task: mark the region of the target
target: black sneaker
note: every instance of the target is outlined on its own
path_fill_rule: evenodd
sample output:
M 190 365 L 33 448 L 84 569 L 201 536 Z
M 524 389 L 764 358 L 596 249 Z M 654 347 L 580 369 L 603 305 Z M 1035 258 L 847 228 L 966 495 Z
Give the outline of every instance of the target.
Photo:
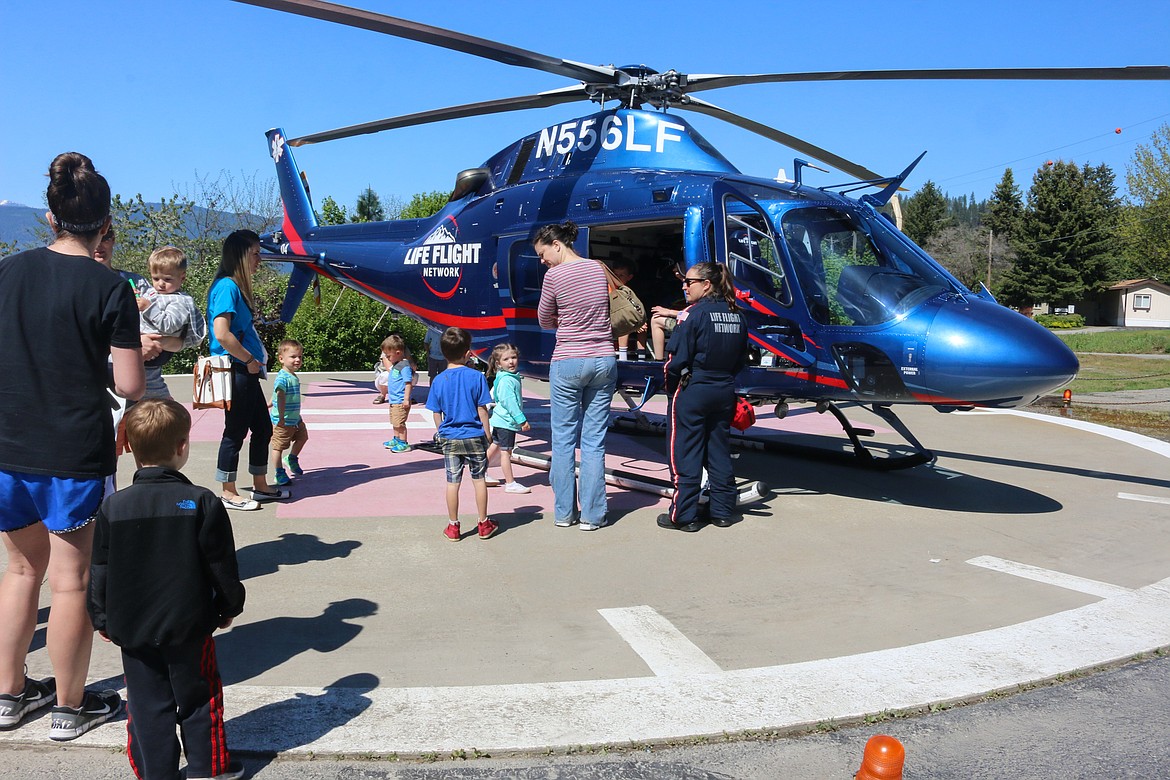
M 67 741 L 75 739 L 93 728 L 115 717 L 121 709 L 122 701 L 118 693 L 113 690 L 107 690 L 99 693 L 85 692 L 82 706 L 76 709 L 63 706 L 55 706 L 51 711 L 50 739 L 56 741 Z
M 24 690 L 18 696 L 0 694 L 0 730 L 5 730 L 17 727 L 26 716 L 52 704 L 55 700 L 55 680 L 50 678 L 40 681 L 26 677 Z

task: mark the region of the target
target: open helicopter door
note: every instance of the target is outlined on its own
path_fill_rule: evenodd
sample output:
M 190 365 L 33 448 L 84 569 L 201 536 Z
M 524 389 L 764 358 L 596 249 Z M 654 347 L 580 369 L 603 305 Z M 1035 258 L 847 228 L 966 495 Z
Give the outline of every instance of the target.
M 714 224 L 713 228 L 715 257 L 731 270 L 742 306 L 748 313 L 750 345 L 760 351 L 760 367 L 772 367 L 791 363 L 805 368 L 814 365 L 815 357 L 808 351 L 801 322 L 808 322 L 807 313 L 793 305 L 795 298 L 791 281 L 793 277 L 791 266 L 777 244 L 772 223 L 764 209 L 750 197 L 726 181 L 716 181 L 712 188 Z
M 543 332 L 537 321 L 537 312 L 545 269 L 533 248 L 531 232 L 525 232 L 498 237 L 496 274 L 502 312 L 509 337 L 519 350 L 522 362 L 531 366 L 543 364 L 547 370 L 547 359 L 533 360 L 539 356 L 551 355 L 555 342 L 555 334 Z M 580 250 L 588 246 L 588 229 L 581 226 L 576 247 Z

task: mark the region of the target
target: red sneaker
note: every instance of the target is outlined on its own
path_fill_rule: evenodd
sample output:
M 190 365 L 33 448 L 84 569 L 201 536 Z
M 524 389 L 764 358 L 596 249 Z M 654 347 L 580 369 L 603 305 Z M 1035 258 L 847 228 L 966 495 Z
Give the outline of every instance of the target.
M 490 519 L 486 519 L 483 521 L 478 523 L 478 535 L 481 540 L 490 538 L 498 529 L 498 525 Z
M 460 540 L 460 526 L 458 522 L 448 523 L 444 531 L 444 535 L 450 540 L 456 542 Z

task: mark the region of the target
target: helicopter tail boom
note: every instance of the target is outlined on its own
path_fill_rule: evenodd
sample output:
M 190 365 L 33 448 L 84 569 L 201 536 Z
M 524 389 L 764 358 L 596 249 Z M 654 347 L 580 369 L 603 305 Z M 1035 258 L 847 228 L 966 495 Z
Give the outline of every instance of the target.
M 311 229 L 317 227 L 317 220 L 311 204 L 308 189 L 299 171 L 290 149 L 286 142 L 283 128 L 273 128 L 266 133 L 270 154 L 276 166 L 284 214 L 280 231 L 289 245 L 288 250 L 294 254 L 304 254 L 303 239 Z

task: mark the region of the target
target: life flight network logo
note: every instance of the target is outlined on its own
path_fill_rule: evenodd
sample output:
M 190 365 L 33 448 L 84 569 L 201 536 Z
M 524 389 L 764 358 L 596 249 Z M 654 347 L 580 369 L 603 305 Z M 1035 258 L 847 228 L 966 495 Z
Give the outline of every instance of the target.
M 458 241 L 459 227 L 454 217 L 450 216 L 444 222 L 440 223 L 420 245 L 412 248 L 407 253 L 402 264 L 419 266 L 423 283 L 437 297 L 445 300 L 454 296 L 460 286 L 464 266 L 478 264 L 482 245 L 478 243 L 462 243 Z M 445 280 L 450 280 L 450 288 L 445 291 L 436 288 L 447 288 L 449 283 Z

